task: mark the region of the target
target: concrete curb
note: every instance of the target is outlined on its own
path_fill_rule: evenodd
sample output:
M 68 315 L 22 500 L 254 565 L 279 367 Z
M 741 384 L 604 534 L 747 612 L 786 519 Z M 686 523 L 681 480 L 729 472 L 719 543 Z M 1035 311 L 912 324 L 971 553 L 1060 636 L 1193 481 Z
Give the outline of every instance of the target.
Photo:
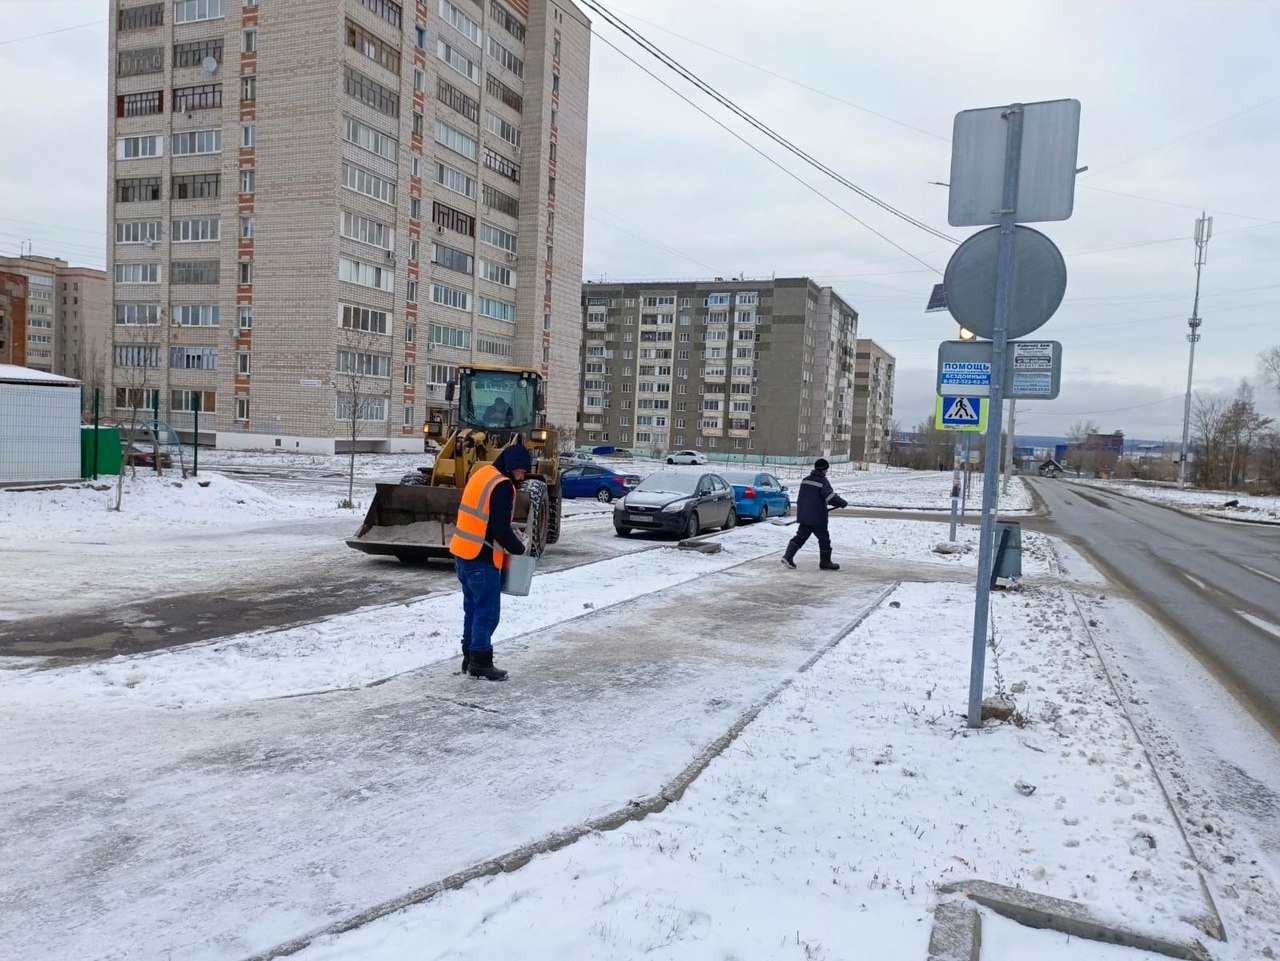
M 1026 926 L 1057 931 L 1071 936 L 1143 950 L 1187 961 L 1212 961 L 1208 951 L 1199 941 L 1189 941 L 1149 934 L 1116 925 L 1094 916 L 1086 906 L 1074 902 L 981 880 L 969 880 L 942 885 L 938 889 L 941 894 L 961 894 L 972 901 Z M 946 907 L 941 934 L 951 938 L 961 933 L 960 922 L 954 920 L 956 911 L 943 901 L 935 911 L 935 932 L 940 931 L 936 915 Z M 934 941 L 931 937 L 930 948 L 932 953 Z M 951 945 L 951 940 L 939 942 Z M 948 961 L 952 956 L 941 955 Z
M 727 731 L 704 749 L 678 774 L 651 796 L 629 801 L 625 806 L 573 827 L 554 832 L 535 841 L 369 908 L 357 914 L 245 958 L 244 961 L 267 961 L 296 954 L 320 938 L 345 933 L 408 907 L 423 903 L 446 891 L 459 889 L 472 881 L 518 870 L 538 855 L 559 850 L 590 834 L 613 830 L 662 810 L 679 799 L 711 762 L 723 752 L 762 711 L 792 685 L 794 678 L 787 678 L 741 715 Z M 900 582 L 894 582 L 882 590 L 858 615 L 840 629 L 835 636 L 798 668 L 797 673 L 804 673 L 852 632 L 900 586 Z
M 979 961 L 981 945 L 981 913 L 971 904 L 957 900 L 947 900 L 938 904 L 934 911 L 934 920 L 930 935 L 928 950 L 928 961 Z

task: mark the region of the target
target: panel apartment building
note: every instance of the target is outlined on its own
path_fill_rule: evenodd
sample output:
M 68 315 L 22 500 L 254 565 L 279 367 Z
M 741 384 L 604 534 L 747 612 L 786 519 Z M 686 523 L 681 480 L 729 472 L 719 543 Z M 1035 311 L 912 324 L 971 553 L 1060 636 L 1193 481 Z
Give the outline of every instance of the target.
M 852 457 L 856 461 L 884 463 L 889 453 L 892 429 L 895 357 L 872 339 L 857 339 L 856 344 L 855 362 Z
M 858 313 L 832 290 L 806 278 L 668 283 L 586 283 L 583 288 L 583 399 L 576 429 L 579 445 L 609 444 L 658 451 L 695 447 L 711 455 L 743 455 L 804 458 L 826 456 L 844 460 L 850 456 L 853 403 L 853 369 Z
M 25 335 L 21 347 L 22 361 L 12 361 L 38 370 L 69 376 L 86 382 L 86 386 L 102 386 L 110 345 L 111 332 L 109 320 L 107 275 L 103 271 L 85 267 L 76 267 L 59 258 L 29 255 L 18 257 L 0 257 L 0 272 L 26 279 Z M 10 343 L 9 356 L 15 356 L 14 345 Z
M 423 423 L 446 407 L 445 384 L 463 364 L 520 365 L 547 375 L 550 420 L 572 418 L 577 402 L 590 25 L 569 0 L 164 0 L 113 0 L 110 40 L 108 259 L 112 283 L 114 403 L 157 404 L 175 429 L 190 433 L 193 409 L 201 410 L 202 441 L 228 447 L 333 452 L 357 428 L 357 447 L 374 450 L 421 450 Z

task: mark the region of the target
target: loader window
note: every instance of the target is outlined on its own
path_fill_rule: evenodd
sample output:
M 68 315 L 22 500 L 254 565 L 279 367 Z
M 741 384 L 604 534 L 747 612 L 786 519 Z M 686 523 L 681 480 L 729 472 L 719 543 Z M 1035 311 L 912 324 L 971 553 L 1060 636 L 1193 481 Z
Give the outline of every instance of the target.
M 461 377 L 460 413 L 463 421 L 473 426 L 488 429 L 524 428 L 533 424 L 536 398 L 535 381 L 510 372 L 478 372 Z

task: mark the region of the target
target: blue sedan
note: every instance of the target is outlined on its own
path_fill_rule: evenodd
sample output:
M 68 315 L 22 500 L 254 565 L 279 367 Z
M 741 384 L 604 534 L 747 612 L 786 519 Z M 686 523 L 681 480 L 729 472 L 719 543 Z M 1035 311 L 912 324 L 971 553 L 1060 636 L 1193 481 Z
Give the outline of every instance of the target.
M 718 472 L 732 486 L 735 495 L 736 509 L 739 519 L 763 520 L 773 516 L 784 516 L 790 512 L 791 499 L 786 487 L 772 474 L 745 470 L 726 470 Z
M 585 465 L 565 470 L 562 474 L 562 497 L 567 498 L 592 497 L 605 504 L 625 496 L 641 481 L 638 475 L 624 474 L 596 465 Z

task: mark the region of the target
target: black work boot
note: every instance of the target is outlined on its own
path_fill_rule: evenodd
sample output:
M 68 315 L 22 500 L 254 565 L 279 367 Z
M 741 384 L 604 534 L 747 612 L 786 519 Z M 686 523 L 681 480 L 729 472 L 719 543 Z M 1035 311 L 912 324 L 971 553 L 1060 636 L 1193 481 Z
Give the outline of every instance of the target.
M 832 551 L 820 551 L 820 569 L 825 570 L 840 570 L 840 565 L 832 561 Z
M 468 671 L 470 663 L 470 654 L 467 641 L 461 642 L 462 656 L 461 673 L 465 675 Z
M 793 540 L 788 542 L 786 551 L 781 559 L 781 563 L 791 569 L 796 569 L 796 565 L 794 562 L 794 557 L 800 547 Z
M 491 681 L 503 681 L 507 679 L 509 673 L 495 667 L 493 663 L 493 651 L 492 649 L 482 652 L 471 652 L 470 656 L 469 673 L 472 678 L 484 678 Z

